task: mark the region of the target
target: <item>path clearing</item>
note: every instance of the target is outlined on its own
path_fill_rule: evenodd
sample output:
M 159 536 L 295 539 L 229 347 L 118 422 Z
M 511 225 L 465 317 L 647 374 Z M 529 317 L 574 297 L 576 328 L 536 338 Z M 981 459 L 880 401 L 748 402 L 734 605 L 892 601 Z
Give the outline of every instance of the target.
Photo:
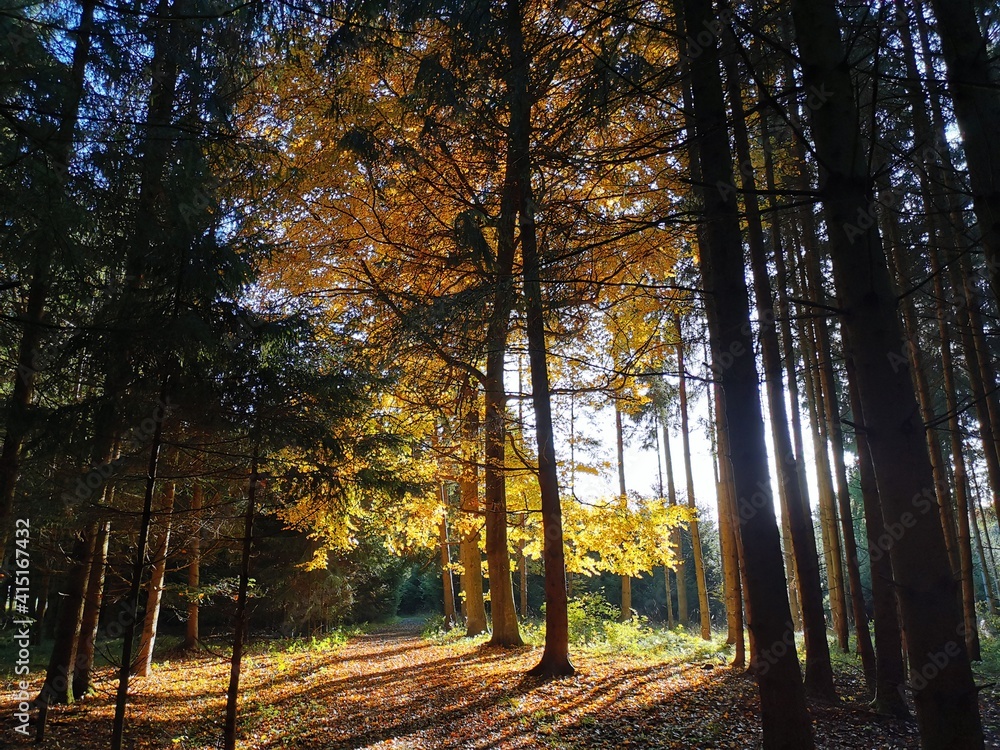
M 240 714 L 244 750 L 284 748 L 350 748 L 432 750 L 443 748 L 519 750 L 523 748 L 754 748 L 760 744 L 754 684 L 744 676 L 724 666 L 670 664 L 628 656 L 576 655 L 577 677 L 545 683 L 522 676 L 539 659 L 540 649 L 495 650 L 464 642 L 443 645 L 426 641 L 410 626 L 362 635 L 336 650 L 256 651 L 246 658 Z M 152 677 L 135 681 L 128 730 L 136 750 L 213 749 L 220 736 L 228 663 L 217 656 L 204 655 L 159 663 Z M 831 750 L 917 748 L 916 725 L 875 718 L 850 692 L 858 687 L 847 677 L 838 684 L 846 700 L 838 707 L 813 706 L 819 747 Z M 88 750 L 106 747 L 113 707 L 112 673 L 101 672 L 100 694 L 77 705 L 52 710 L 47 741 L 40 747 Z M 8 720 L 3 739 L 9 745 L 28 745 L 10 731 Z M 998 737 L 995 705 L 989 709 L 992 738 Z M 1000 747 L 994 738 L 987 747 Z

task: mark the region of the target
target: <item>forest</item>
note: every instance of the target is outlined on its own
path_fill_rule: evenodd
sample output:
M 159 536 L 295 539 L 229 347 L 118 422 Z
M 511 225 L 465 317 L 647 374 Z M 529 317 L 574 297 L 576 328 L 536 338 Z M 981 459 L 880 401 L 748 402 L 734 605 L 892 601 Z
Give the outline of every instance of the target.
M 975 750 L 1000 746 L 1000 3 L 964 0 L 0 0 L 0 747 L 97 748 L 694 748 Z

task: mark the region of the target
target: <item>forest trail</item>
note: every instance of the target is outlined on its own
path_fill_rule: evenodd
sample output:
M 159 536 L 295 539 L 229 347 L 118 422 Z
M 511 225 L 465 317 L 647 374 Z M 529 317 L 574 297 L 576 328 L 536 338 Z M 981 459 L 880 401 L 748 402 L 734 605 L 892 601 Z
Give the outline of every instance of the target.
M 278 748 L 349 748 L 431 750 L 443 748 L 519 750 L 526 748 L 727 748 L 743 750 L 759 746 L 760 735 L 755 686 L 743 674 L 717 662 L 675 663 L 632 655 L 576 653 L 577 676 L 548 683 L 522 676 L 542 653 L 536 646 L 497 651 L 466 640 L 444 644 L 421 638 L 419 624 L 409 621 L 361 635 L 334 649 L 288 648 L 272 642 L 245 657 L 240 706 L 241 748 L 259 750 Z M 159 662 L 150 678 L 134 681 L 128 732 L 136 750 L 204 750 L 218 746 L 229 662 L 219 655 L 204 654 Z M 915 722 L 894 722 L 873 717 L 858 694 L 861 682 L 848 675 L 837 682 L 844 699 L 840 707 L 812 706 L 818 747 L 836 750 L 877 747 L 883 750 L 918 747 Z M 111 671 L 102 669 L 98 695 L 74 706 L 54 708 L 44 748 L 98 749 L 106 747 L 113 706 Z M 998 739 L 996 707 L 983 706 L 992 737 Z M 1000 740 L 992 738 L 986 746 L 999 748 Z

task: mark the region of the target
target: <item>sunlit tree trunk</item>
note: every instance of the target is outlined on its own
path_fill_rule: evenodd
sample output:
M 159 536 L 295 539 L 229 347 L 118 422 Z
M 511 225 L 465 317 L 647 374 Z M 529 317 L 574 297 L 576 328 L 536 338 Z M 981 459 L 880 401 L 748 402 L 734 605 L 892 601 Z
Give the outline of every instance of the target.
M 165 518 L 164 528 L 158 544 L 153 554 L 151 575 L 147 587 L 147 595 L 143 628 L 140 648 L 137 658 L 136 676 L 145 677 L 150 674 L 157 630 L 169 549 L 175 497 L 175 485 L 172 481 L 164 484 L 162 504 L 160 515 Z
M 723 570 L 726 580 L 728 643 L 734 644 L 733 667 L 740 669 L 746 667 L 746 648 L 744 632 L 743 591 L 740 569 L 737 532 L 736 499 L 734 491 L 729 460 L 729 443 L 723 420 L 724 408 L 721 399 L 721 390 L 718 384 L 713 384 L 711 397 L 716 405 L 714 422 L 719 470 L 718 494 L 719 514 L 720 546 L 723 559 Z
M 707 640 L 711 638 L 711 623 L 703 554 L 691 460 L 685 361 L 685 347 L 682 336 L 680 317 L 675 312 L 674 323 L 677 334 L 677 356 L 679 376 L 679 404 L 681 419 L 681 433 L 687 495 L 687 503 L 693 514 L 689 525 L 692 542 L 692 551 L 699 604 L 700 626 L 701 637 Z
M 515 245 L 514 228 L 517 207 L 514 189 L 514 172 L 513 155 L 508 153 L 500 216 L 497 231 L 498 238 L 497 269 L 495 276 L 492 305 L 486 338 L 486 369 L 483 381 L 485 410 L 484 427 L 484 497 L 486 553 L 489 582 L 492 629 L 491 646 L 523 646 L 516 617 L 508 547 L 505 450 L 507 394 L 503 380 L 504 364 L 514 299 L 513 277 Z
M 450 547 L 448 537 L 447 514 L 447 504 L 439 524 L 440 550 L 440 560 L 442 568 L 442 584 L 445 625 L 448 629 L 456 623 L 456 605 L 454 591 L 454 584 L 451 565 Z M 443 501 L 446 495 L 443 483 L 440 488 Z
M 460 554 L 462 566 L 461 585 L 464 596 L 463 603 L 467 636 L 474 636 L 486 632 L 487 625 L 483 591 L 482 564 L 479 546 L 480 531 L 479 484 L 479 401 L 475 390 L 466 386 L 464 399 L 466 412 L 463 423 L 464 460 L 462 474 L 460 478 L 461 508 L 472 530 L 462 536 Z
M 801 341 L 809 366 L 806 376 L 806 391 L 808 395 L 815 455 L 817 459 L 817 478 L 819 486 L 819 505 L 823 547 L 833 624 L 840 649 L 846 654 L 849 649 L 849 638 L 843 567 L 833 475 L 828 449 L 830 421 L 827 412 L 826 385 L 823 372 L 829 353 L 829 338 L 825 313 L 821 307 L 818 250 L 811 210 L 807 208 L 801 213 L 809 215 L 803 227 L 804 254 L 801 261 L 802 289 L 813 305 L 813 317 L 805 329 L 809 332 Z
M 188 581 L 187 617 L 184 646 L 185 649 L 194 649 L 198 647 L 200 639 L 199 625 L 200 613 L 200 597 L 199 593 L 200 583 L 202 528 L 203 493 L 203 485 L 196 481 L 192 488 L 192 493 L 190 510 L 191 526 L 188 557 Z
M 543 568 L 546 611 L 545 646 L 540 662 L 528 674 L 547 677 L 573 674 L 575 670 L 568 659 L 568 624 L 564 548 L 557 469 L 551 411 L 551 400 L 544 326 L 544 312 L 541 288 L 539 251 L 535 224 L 530 153 L 531 120 L 529 82 L 530 62 L 525 52 L 522 25 L 522 0 L 508 0 L 506 5 L 507 23 L 507 43 L 510 60 L 507 82 L 510 110 L 509 141 L 513 159 L 523 266 L 522 271 L 532 395 L 535 419 L 539 485 L 541 497 L 543 533 Z
M 663 436 L 663 449 L 667 486 L 667 497 L 668 503 L 671 507 L 677 505 L 676 489 L 674 480 L 669 430 L 665 413 L 660 413 L 660 419 Z M 664 567 L 667 619 L 668 627 L 672 629 L 676 623 L 673 602 L 671 580 L 671 569 Z M 683 578 L 680 574 L 681 566 L 683 562 L 681 558 L 680 531 L 676 529 L 671 532 L 671 542 L 677 552 L 676 567 L 678 580 L 682 582 Z M 678 596 L 682 586 L 678 584 Z
M 110 534 L 110 521 L 99 522 L 99 527 L 90 569 L 78 643 L 72 681 L 72 691 L 76 700 L 85 696 L 91 691 L 91 674 L 93 669 L 96 642 L 102 605 Z
M 628 501 L 625 478 L 624 455 L 624 447 L 622 415 L 617 399 L 615 405 L 616 451 L 619 488 L 619 503 L 623 512 L 627 512 Z M 621 575 L 621 605 L 619 619 L 623 622 L 630 620 L 632 615 L 631 577 L 627 575 Z

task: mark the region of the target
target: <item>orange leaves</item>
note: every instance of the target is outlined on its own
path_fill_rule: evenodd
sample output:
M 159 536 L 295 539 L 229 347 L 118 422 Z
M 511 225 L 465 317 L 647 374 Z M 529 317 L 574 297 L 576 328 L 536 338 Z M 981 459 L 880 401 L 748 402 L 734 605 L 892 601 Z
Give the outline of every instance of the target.
M 740 672 L 701 663 L 666 662 L 630 655 L 601 655 L 583 650 L 574 653 L 577 676 L 546 682 L 522 676 L 538 660 L 539 648 L 495 650 L 482 647 L 477 639 L 441 645 L 418 637 L 419 623 L 408 622 L 394 630 L 355 637 L 345 645 L 277 642 L 265 650 L 252 649 L 245 659 L 239 719 L 240 750 L 275 750 L 279 748 L 350 748 L 430 750 L 441 748 L 473 748 L 505 750 L 611 747 L 738 750 L 759 746 L 758 699 L 753 681 Z M 228 663 L 223 657 L 204 654 L 157 664 L 152 676 L 133 685 L 135 699 L 130 708 L 130 736 L 137 750 L 208 750 L 218 745 Z M 875 747 L 896 750 L 918 746 L 915 724 L 878 717 L 867 707 L 859 671 L 847 665 L 838 678 L 843 704 L 812 706 L 819 747 L 834 750 L 860 750 Z M 113 702 L 107 688 L 110 670 L 102 670 L 96 696 L 67 707 L 52 707 L 46 747 L 97 750 L 106 748 Z M 997 738 L 998 706 L 983 701 L 987 736 Z M 30 746 L 11 733 L 11 746 Z

